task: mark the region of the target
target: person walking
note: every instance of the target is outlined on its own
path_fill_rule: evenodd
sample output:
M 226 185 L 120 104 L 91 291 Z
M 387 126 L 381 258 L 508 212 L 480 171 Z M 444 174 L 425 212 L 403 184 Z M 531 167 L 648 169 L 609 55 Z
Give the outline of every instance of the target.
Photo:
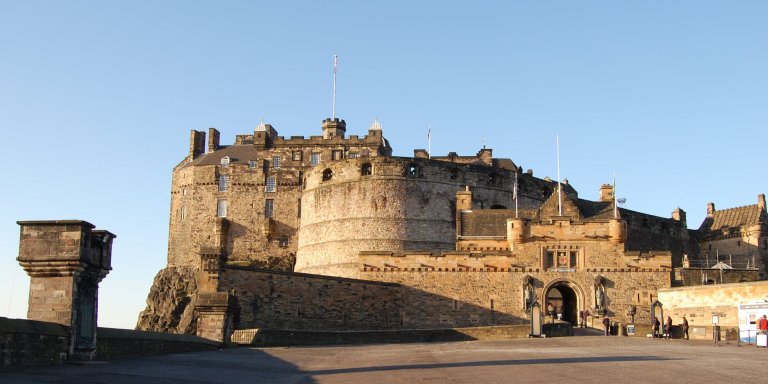
M 689 325 L 687 320 L 685 316 L 683 316 L 681 325 L 683 334 L 683 338 L 686 340 L 689 340 L 689 332 L 688 334 Z
M 584 327 L 586 328 L 587 326 L 587 322 L 589 318 L 590 314 L 589 310 L 585 308 L 583 316 Z
M 672 321 L 671 316 L 668 316 L 664 329 L 665 333 L 665 339 L 669 340 L 670 338 L 671 340 L 671 335 Z
M 768 318 L 764 315 L 763 315 L 759 322 L 759 327 L 760 333 L 764 335 L 768 335 Z
M 653 326 L 653 331 L 652 336 L 655 340 L 655 338 L 660 338 L 659 330 L 660 326 L 660 322 L 658 318 L 655 318 L 655 320 Z
M 610 319 L 606 316 L 605 316 L 602 321 L 603 327 L 604 325 L 604 330 L 605 336 L 609 336 L 610 334 Z

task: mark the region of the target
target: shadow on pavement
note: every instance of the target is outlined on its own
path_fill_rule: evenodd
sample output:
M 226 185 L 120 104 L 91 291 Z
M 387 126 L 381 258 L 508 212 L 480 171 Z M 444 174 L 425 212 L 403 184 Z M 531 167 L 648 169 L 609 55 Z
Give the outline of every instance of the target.
M 593 357 L 563 358 L 507 360 L 483 361 L 448 363 L 378 366 L 338 369 L 307 371 L 306 373 L 312 375 L 328 375 L 350 373 L 404 370 L 417 369 L 457 368 L 464 367 L 505 366 L 533 365 L 544 364 L 564 364 L 597 363 L 636 362 L 679 360 L 674 358 L 667 358 L 656 356 L 597 356 Z

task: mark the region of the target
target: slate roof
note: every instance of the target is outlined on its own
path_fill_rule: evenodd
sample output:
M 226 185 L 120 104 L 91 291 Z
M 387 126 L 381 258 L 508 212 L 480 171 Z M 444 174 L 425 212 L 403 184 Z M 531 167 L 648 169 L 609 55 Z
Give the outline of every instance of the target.
M 515 209 L 483 209 L 481 210 L 461 212 L 462 231 L 461 236 L 506 236 L 506 220 L 515 217 Z M 537 209 L 518 209 L 519 217 L 530 219 L 535 218 Z
M 198 157 L 186 165 L 198 166 L 205 165 L 217 165 L 221 164 L 221 157 L 229 156 L 231 164 L 243 163 L 247 164 L 249 160 L 256 160 L 258 157 L 259 150 L 252 145 L 232 145 L 228 146 L 221 146 L 215 151 L 210 153 L 206 153 Z
M 707 217 L 702 223 L 699 229 L 701 231 L 716 231 L 728 228 L 736 228 L 744 226 L 760 224 L 764 217 L 765 213 L 757 204 L 727 209 L 715 211 L 712 217 Z

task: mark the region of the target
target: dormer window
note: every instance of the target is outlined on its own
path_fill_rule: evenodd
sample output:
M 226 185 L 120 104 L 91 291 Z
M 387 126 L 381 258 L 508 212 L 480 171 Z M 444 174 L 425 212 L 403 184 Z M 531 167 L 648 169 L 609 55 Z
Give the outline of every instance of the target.
M 221 158 L 221 166 L 223 167 L 227 167 L 230 163 L 230 158 L 227 156 L 225 156 Z
M 257 165 L 257 164 L 256 160 L 249 160 L 249 162 L 248 164 L 250 169 L 255 169 Z

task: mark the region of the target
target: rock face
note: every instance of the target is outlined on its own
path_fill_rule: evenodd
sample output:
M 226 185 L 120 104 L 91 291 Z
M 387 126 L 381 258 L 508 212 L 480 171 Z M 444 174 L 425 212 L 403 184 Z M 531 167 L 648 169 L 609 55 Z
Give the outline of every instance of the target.
M 194 334 L 196 330 L 194 311 L 194 301 L 197 285 L 195 269 L 190 267 L 170 266 L 158 272 L 155 278 L 147 299 L 147 307 L 139 316 L 136 328 L 140 330 L 174 333 Z

